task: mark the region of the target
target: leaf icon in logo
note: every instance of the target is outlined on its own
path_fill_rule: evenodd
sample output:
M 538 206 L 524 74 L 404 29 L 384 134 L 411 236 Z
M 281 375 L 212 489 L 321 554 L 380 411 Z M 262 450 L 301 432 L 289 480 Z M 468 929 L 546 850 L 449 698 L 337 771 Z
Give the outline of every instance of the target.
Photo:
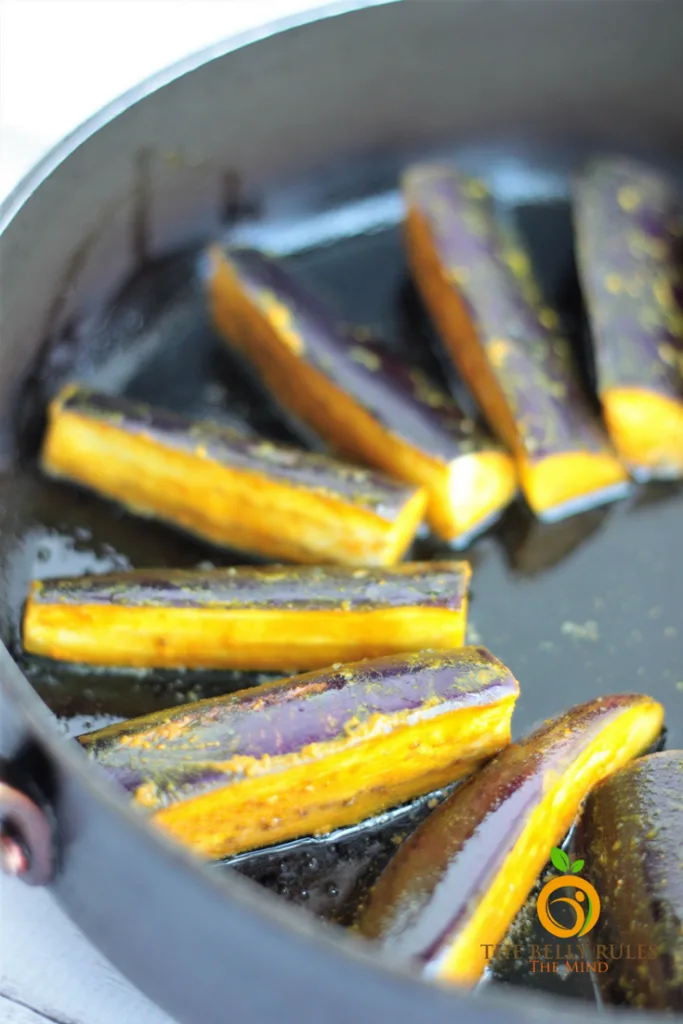
M 559 871 L 564 873 L 568 871 L 570 862 L 567 854 L 561 849 L 557 847 L 552 847 L 551 849 L 550 858 L 555 868 Z
M 577 873 L 581 871 L 585 863 L 585 859 L 578 859 L 572 863 L 571 868 L 571 873 Z

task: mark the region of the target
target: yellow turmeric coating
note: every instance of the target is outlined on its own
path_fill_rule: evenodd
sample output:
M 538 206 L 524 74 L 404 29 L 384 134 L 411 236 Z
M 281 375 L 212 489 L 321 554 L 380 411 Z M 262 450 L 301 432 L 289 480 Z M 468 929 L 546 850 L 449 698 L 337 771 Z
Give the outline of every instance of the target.
M 51 475 L 71 479 L 119 501 L 135 513 L 165 520 L 214 543 L 296 562 L 332 562 L 357 565 L 389 565 L 399 560 L 412 540 L 423 515 L 427 496 L 420 490 L 410 497 L 392 522 L 358 505 L 347 504 L 331 495 L 293 487 L 251 471 L 238 471 L 212 461 L 200 448 L 192 455 L 158 445 L 151 437 L 118 429 L 112 424 L 79 415 L 55 402 L 51 407 L 50 424 L 42 454 L 43 466 Z
M 296 410 L 298 416 L 332 440 L 339 455 L 361 460 L 380 468 L 399 479 L 425 487 L 428 493 L 427 518 L 433 530 L 448 542 L 464 538 L 508 505 L 517 491 L 516 468 L 507 453 L 493 449 L 469 452 L 449 462 L 413 445 L 387 428 L 361 404 L 323 373 L 306 361 L 302 341 L 290 327 L 291 313 L 280 302 L 264 300 L 265 314 L 250 301 L 230 264 L 217 245 L 210 250 L 211 270 L 209 290 L 212 317 L 218 329 L 255 362 L 265 382 L 286 408 Z M 378 357 L 358 346 L 357 360 L 367 365 Z
M 550 847 L 565 835 L 575 818 L 582 800 L 597 783 L 646 749 L 661 730 L 664 714 L 662 706 L 653 700 L 647 699 L 622 713 L 601 731 L 592 744 L 559 776 L 548 774 L 544 780 L 545 795 L 530 815 L 521 834 L 506 859 L 505 866 L 497 875 L 463 927 L 458 929 L 456 939 L 425 971 L 429 976 L 468 986 L 474 985 L 481 977 L 486 965 L 484 943 L 497 944 L 503 939 L 514 916 L 520 908 L 547 860 Z
M 605 492 L 613 488 L 622 488 L 626 479 L 626 473 L 611 453 L 569 452 L 545 457 L 535 463 L 519 455 L 517 463 L 520 480 L 529 506 L 536 515 L 548 521 L 553 519 L 553 509 L 559 509 L 561 514 L 568 514 L 573 504 L 581 507 L 582 494 L 598 491 Z M 577 487 L 581 481 L 587 485 L 586 490 L 577 494 Z
M 241 758 L 242 779 L 152 812 L 152 822 L 180 842 L 207 858 L 219 858 L 308 834 L 325 833 L 356 822 L 462 777 L 509 742 L 514 695 L 488 707 L 464 709 L 430 717 L 429 709 L 388 716 L 378 715 L 343 739 L 311 745 L 295 754 L 258 759 Z M 135 797 L 140 807 L 158 802 L 148 783 Z
M 521 438 L 515 417 L 497 376 L 496 367 L 503 360 L 508 342 L 504 339 L 488 339 L 483 343 L 454 280 L 440 261 L 424 217 L 409 202 L 406 220 L 406 237 L 412 272 L 448 351 L 477 400 L 486 418 L 515 457 L 521 485 L 530 508 L 541 518 L 553 518 L 553 512 L 566 515 L 574 504 L 581 508 L 587 495 L 622 491 L 627 482 L 627 474 L 611 450 L 561 453 L 530 459 Z
M 463 645 L 467 610 L 466 597 L 459 609 L 402 607 L 363 611 L 315 611 L 193 608 L 127 607 L 119 605 L 41 603 L 28 598 L 24 620 L 24 647 L 28 652 L 56 659 L 103 665 L 125 665 L 133 667 L 190 667 L 266 671 L 290 668 L 321 668 L 331 664 L 425 648 L 450 649 Z
M 656 476 L 676 478 L 683 475 L 683 402 L 643 388 L 622 388 L 613 387 L 602 392 L 601 399 L 608 430 L 620 456 L 634 476 L 642 475 L 649 477 L 654 470 Z

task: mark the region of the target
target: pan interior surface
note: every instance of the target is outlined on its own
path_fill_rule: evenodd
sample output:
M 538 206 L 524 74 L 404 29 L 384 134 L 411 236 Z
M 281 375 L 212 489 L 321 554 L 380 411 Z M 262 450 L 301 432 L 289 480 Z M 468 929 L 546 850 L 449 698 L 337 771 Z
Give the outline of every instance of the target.
M 47 399 L 72 375 L 107 390 L 197 416 L 205 415 L 289 441 L 302 440 L 219 343 L 207 320 L 201 288 L 202 250 L 190 249 L 143 267 L 107 308 L 68 328 L 73 336 L 87 330 L 88 344 L 73 344 L 70 333 L 51 339 L 25 390 L 18 430 L 23 456 L 19 469 L 0 478 L 0 506 L 6 511 L 0 539 L 0 571 L 7 600 L 0 612 L 1 636 L 68 736 L 108 722 L 252 684 L 262 677 L 238 673 L 92 671 L 24 656 L 19 641 L 22 608 L 30 579 L 131 567 L 243 564 L 245 557 L 206 546 L 153 522 L 138 519 L 92 495 L 40 478 L 35 459 Z M 521 681 L 521 694 L 512 725 L 516 737 L 571 704 L 612 692 L 647 692 L 665 704 L 669 747 L 683 747 L 683 486 L 672 484 L 637 488 L 627 500 L 550 526 L 536 523 L 519 503 L 465 552 L 474 567 L 469 639 L 489 647 Z M 401 202 L 395 186 L 401 163 L 394 167 L 358 166 L 341 188 L 336 177 L 327 190 L 318 182 L 315 203 L 301 189 L 286 215 L 264 218 L 236 215 L 227 236 L 274 251 L 338 311 L 339 320 L 373 330 L 458 392 L 462 386 L 441 361 L 438 342 L 409 280 L 400 231 Z M 575 344 L 587 383 L 592 372 L 572 252 L 568 172 L 582 154 L 531 153 L 493 148 L 455 153 L 462 166 L 488 179 L 506 216 L 516 219 L 530 247 L 548 298 L 558 307 Z M 380 819 L 324 840 L 309 840 L 236 858 L 230 865 L 320 916 L 345 924 L 399 840 L 429 811 L 427 798 Z M 537 985 L 591 998 L 585 979 L 573 977 L 566 984 L 545 977 Z M 412 553 L 419 558 L 448 557 L 449 549 L 423 536 Z

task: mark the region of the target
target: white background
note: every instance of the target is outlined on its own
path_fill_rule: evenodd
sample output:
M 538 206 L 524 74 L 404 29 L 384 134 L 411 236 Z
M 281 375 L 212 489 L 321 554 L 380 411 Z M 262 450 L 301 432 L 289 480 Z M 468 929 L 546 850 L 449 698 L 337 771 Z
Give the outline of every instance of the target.
M 0 198 L 8 191 L 31 164 L 49 147 L 100 107 L 148 75 L 187 54 L 221 38 L 290 13 L 319 5 L 315 0 L 0 0 Z
M 315 0 L 0 0 L 0 200 L 43 152 L 100 107 L 149 74 L 219 38 L 315 5 Z M 167 1024 L 170 1020 L 134 990 L 93 949 L 66 918 L 45 891 L 33 890 L 0 875 L 0 1021 L 4 1024 L 44 1024 L 46 1019 L 62 1024 Z

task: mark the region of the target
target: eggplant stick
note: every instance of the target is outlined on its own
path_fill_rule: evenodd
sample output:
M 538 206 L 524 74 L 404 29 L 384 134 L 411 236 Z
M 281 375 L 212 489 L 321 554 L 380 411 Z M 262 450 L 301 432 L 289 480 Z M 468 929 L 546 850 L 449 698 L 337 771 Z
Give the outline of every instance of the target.
M 23 644 L 26 651 L 51 658 L 100 665 L 173 668 L 221 668 L 259 671 L 320 668 L 334 663 L 428 648 L 451 649 L 464 644 L 470 567 L 466 562 L 405 563 L 393 568 L 250 566 L 196 570 L 142 570 L 33 582 L 23 617 Z
M 592 951 L 596 957 L 604 951 L 609 959 L 609 970 L 596 976 L 605 1002 L 643 1009 L 683 1012 L 683 750 L 671 750 L 640 758 L 599 785 L 589 797 L 578 831 L 582 855 L 590 866 L 591 879 L 601 895 L 601 914 L 589 937 Z
M 134 805 L 147 812 L 156 826 L 205 857 L 219 858 L 304 835 L 325 833 L 355 823 L 465 775 L 509 742 L 511 713 L 520 688 L 508 670 L 483 648 L 463 648 L 449 652 L 424 651 L 416 654 L 372 659 L 298 676 L 114 725 L 80 737 L 81 746 L 131 795 Z
M 429 164 L 412 166 L 402 178 L 407 212 L 405 231 L 407 250 L 414 278 L 448 351 L 493 428 L 515 456 L 521 485 L 532 512 L 549 522 L 622 496 L 628 491 L 628 477 L 582 392 L 568 341 L 561 333 L 556 312 L 543 303 L 526 253 L 512 231 L 503 229 L 494 216 L 492 199 L 482 183 L 442 166 Z
M 619 695 L 586 702 L 544 725 L 524 740 L 506 748 L 434 811 L 400 849 L 379 880 L 360 919 L 359 929 L 367 937 L 381 941 L 391 955 L 418 962 L 427 976 L 465 985 L 475 985 L 486 966 L 484 947 L 499 944 L 533 886 L 554 845 L 560 841 L 573 822 L 583 800 L 595 784 L 649 747 L 662 730 L 663 706 L 647 696 Z
M 410 544 L 424 514 L 426 493 L 362 468 L 258 438 L 207 421 L 193 422 L 165 411 L 69 385 L 50 405 L 48 429 L 42 452 L 42 469 L 50 476 L 75 482 L 117 501 L 136 514 L 157 518 L 220 546 L 226 546 L 266 558 L 281 558 L 293 562 L 386 565 L 398 561 Z
M 255 250 L 229 250 L 216 244 L 209 249 L 207 290 L 213 321 L 228 346 L 248 359 L 266 386 L 284 408 L 329 441 L 338 453 L 367 462 L 398 478 L 425 487 L 429 496 L 427 515 L 431 526 L 443 539 L 461 546 L 497 518 L 515 495 L 517 484 L 513 462 L 497 441 L 463 414 L 452 398 L 434 384 L 417 368 L 404 363 L 374 338 L 362 341 L 336 324 L 332 315 L 279 264 Z
M 621 457 L 636 480 L 666 479 L 683 477 L 683 203 L 674 183 L 662 174 L 632 160 L 617 158 L 592 161 L 577 180 L 574 198 L 575 226 L 579 271 L 590 320 L 600 398 L 609 432 Z

